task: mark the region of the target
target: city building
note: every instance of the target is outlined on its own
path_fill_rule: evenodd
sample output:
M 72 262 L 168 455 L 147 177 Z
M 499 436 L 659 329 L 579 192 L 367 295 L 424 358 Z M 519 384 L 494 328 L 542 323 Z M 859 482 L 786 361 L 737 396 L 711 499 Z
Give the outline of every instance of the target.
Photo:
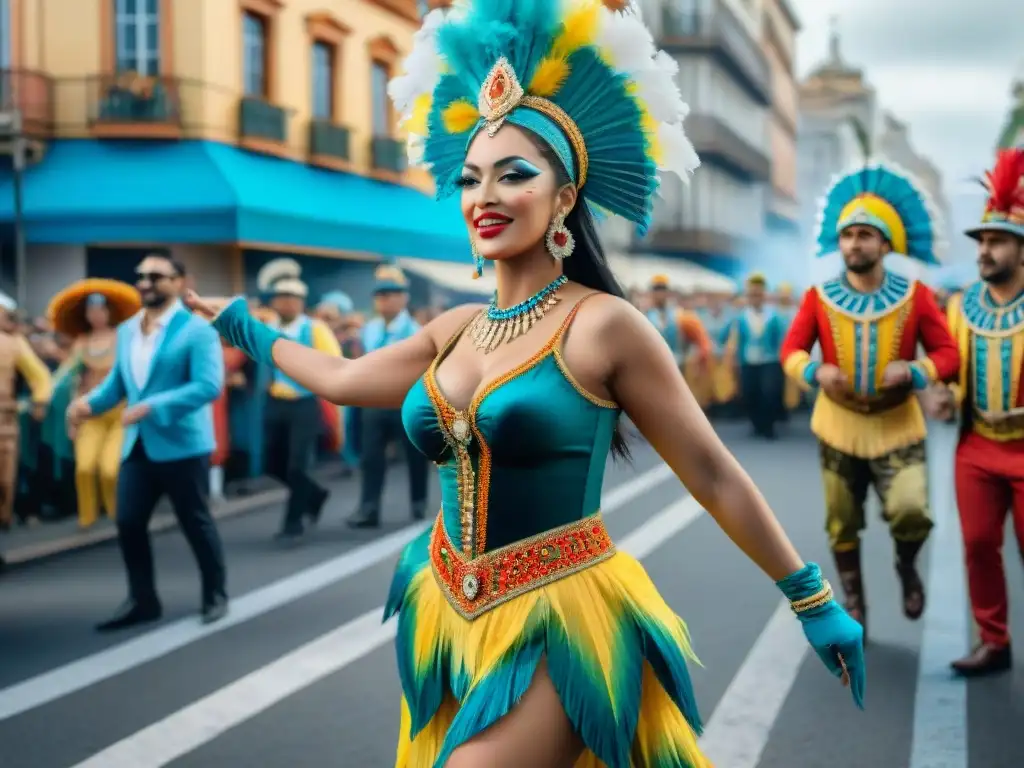
M 0 173 L 0 279 L 3 289 L 21 293 L 30 311 L 39 311 L 57 289 L 86 275 L 131 279 L 135 261 L 148 250 L 165 249 L 186 264 L 202 292 L 221 294 L 255 289 L 254 275 L 266 260 L 285 254 L 298 257 L 315 297 L 330 288 L 346 290 L 359 305 L 368 306 L 374 266 L 382 260 L 397 260 L 412 275 L 414 294 L 422 301 L 458 298 L 472 289 L 468 240 L 455 202 L 435 203 L 427 175 L 406 169 L 404 144 L 385 89 L 407 51 L 429 0 L 78 0 L 56 4 L 51 0 L 1 0 L 0 131 L 7 156 Z M 18 173 L 13 158 L 20 123 L 28 165 Z M 28 245 L 19 259 L 16 234 L 20 231 Z M 451 263 L 462 263 L 466 279 L 456 278 Z M 14 288 L 19 261 L 24 264 L 24 281 Z
M 637 259 L 652 254 L 679 259 L 734 277 L 746 273 L 746 257 L 763 246 L 772 174 L 769 122 L 772 102 L 772 86 L 768 62 L 760 47 L 765 0 L 640 0 L 641 12 L 659 47 L 677 59 L 680 69 L 678 81 L 690 111 L 685 127 L 703 163 L 687 183 L 667 177 L 656 205 L 651 230 L 643 240 L 633 239 L 630 246 Z
M 771 109 L 768 121 L 771 163 L 771 184 L 767 215 L 767 230 L 778 237 L 799 232 L 800 210 L 798 200 L 797 161 L 797 143 L 799 116 L 798 84 L 795 71 L 796 39 L 800 24 L 789 0 L 765 0 L 762 47 L 769 66 L 771 86 Z

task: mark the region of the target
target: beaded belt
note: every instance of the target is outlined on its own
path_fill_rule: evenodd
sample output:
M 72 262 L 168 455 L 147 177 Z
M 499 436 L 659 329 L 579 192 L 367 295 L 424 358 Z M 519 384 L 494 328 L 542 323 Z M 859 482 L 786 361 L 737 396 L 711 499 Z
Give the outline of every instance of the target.
M 1003 436 L 1014 435 L 1024 431 L 1024 409 L 1015 409 L 1011 411 L 1002 413 L 984 412 L 974 407 L 974 419 L 984 426 L 985 430 L 996 436 Z
M 910 395 L 910 387 L 900 387 L 886 390 L 876 395 L 870 396 L 850 394 L 840 398 L 833 397 L 826 393 L 827 397 L 841 407 L 854 412 L 865 415 L 873 415 L 889 411 L 905 403 Z
M 582 570 L 610 557 L 616 551 L 601 515 L 597 513 L 581 520 L 513 543 L 467 560 L 451 542 L 444 525 L 442 515 L 438 515 L 431 534 L 430 554 L 434 575 L 452 607 L 465 618 L 472 619 L 513 598 Z

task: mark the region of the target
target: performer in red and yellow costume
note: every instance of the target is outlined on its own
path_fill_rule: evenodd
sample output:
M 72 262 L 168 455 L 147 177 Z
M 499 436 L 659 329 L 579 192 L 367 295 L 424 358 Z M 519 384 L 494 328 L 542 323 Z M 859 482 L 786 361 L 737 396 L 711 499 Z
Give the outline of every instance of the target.
M 114 365 L 118 325 L 142 310 L 141 298 L 134 286 L 115 280 L 91 278 L 73 284 L 53 297 L 48 308 L 48 315 L 56 331 L 74 340 L 72 354 L 58 372 L 55 380 L 53 407 L 55 418 L 62 418 L 72 400 L 85 395 L 102 382 Z M 88 419 L 75 431 L 69 434 L 73 442 L 79 527 L 88 529 L 99 520 L 101 506 L 110 520 L 116 517 L 117 482 L 122 458 L 122 407 L 117 407 L 100 416 Z
M 781 356 L 786 374 L 805 388 L 820 385 L 810 426 L 819 439 L 826 503 L 826 530 L 846 595 L 848 612 L 866 625 L 866 609 L 861 568 L 860 537 L 865 524 L 864 507 L 869 487 L 873 485 L 882 502 L 883 514 L 895 542 L 896 567 L 902 586 L 904 614 L 911 619 L 920 618 L 926 601 L 915 561 L 932 528 L 928 507 L 924 416 L 914 391 L 957 376 L 960 354 L 929 288 L 885 269 L 882 258 L 891 251 L 929 263 L 935 262 L 936 224 L 924 195 L 908 177 L 882 166 L 861 168 L 837 180 L 824 198 L 818 242 L 820 256 L 842 251 L 845 273 L 807 291 L 783 344 Z M 812 361 L 809 355 L 816 341 L 821 346 L 822 362 Z M 917 359 L 917 345 L 924 345 L 927 357 Z
M 985 181 L 990 195 L 981 224 L 966 233 L 977 241 L 981 281 L 972 285 L 961 295 L 950 297 L 949 319 L 963 362 L 958 382 L 939 392 L 937 416 L 952 416 L 959 406 L 962 416 L 962 430 L 956 453 L 955 474 L 956 495 L 963 535 L 972 612 L 980 633 L 980 643 L 965 657 L 952 663 L 954 671 L 968 677 L 1007 671 L 1011 666 L 1007 587 L 1002 555 L 1006 515 L 1011 509 L 1018 548 L 1024 555 L 1024 389 L 1021 385 L 1024 374 L 1024 149 L 1003 152 Z

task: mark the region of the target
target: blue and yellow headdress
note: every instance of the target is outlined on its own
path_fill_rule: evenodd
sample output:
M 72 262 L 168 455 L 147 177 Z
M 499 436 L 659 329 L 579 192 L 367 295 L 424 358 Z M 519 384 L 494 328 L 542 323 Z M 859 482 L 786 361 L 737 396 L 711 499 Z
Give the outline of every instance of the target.
M 650 222 L 659 169 L 674 171 L 683 179 L 700 163 L 681 125 L 688 110 L 674 81 L 679 67 L 669 55 L 656 50 L 651 35 L 630 4 L 611 0 L 481 0 L 459 4 L 445 16 L 440 10 L 427 15 L 402 74 L 388 86 L 410 137 L 410 162 L 428 166 L 435 179 L 438 197 L 454 194 L 470 142 L 482 128 L 492 135 L 506 122 L 530 130 L 553 148 L 582 197 L 594 210 L 614 213 L 634 222 L 643 235 Z
M 856 169 L 839 178 L 826 193 L 819 216 L 818 256 L 826 256 L 839 251 L 839 236 L 844 229 L 854 225 L 867 225 L 878 229 L 888 241 L 893 252 L 930 264 L 941 262 L 937 252 L 940 245 L 938 218 L 926 193 L 905 173 L 880 165 L 871 165 Z

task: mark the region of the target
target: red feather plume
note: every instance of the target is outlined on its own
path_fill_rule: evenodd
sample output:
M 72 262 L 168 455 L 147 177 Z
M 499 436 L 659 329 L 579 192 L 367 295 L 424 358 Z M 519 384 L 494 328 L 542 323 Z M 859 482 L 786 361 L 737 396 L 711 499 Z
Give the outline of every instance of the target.
M 985 212 L 996 212 L 1016 221 L 1024 221 L 1024 149 L 1016 148 L 1000 151 L 994 168 L 985 174 L 985 185 L 989 193 L 989 198 Z

